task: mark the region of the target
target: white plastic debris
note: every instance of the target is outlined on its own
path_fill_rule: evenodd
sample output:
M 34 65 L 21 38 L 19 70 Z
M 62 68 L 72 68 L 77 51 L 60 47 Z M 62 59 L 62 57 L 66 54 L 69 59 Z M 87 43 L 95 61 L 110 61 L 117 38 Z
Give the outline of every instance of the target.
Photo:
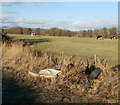
M 58 73 L 62 72 L 60 70 L 50 69 L 46 69 L 42 70 L 39 70 L 41 71 L 37 74 L 38 73 L 35 73 L 28 71 L 31 76 L 38 77 L 55 77 Z

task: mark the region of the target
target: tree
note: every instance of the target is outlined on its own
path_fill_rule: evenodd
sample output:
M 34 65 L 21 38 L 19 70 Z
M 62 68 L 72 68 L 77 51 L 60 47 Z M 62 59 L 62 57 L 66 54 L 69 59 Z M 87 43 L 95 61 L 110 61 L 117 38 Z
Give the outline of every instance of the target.
M 108 30 L 105 26 L 102 30 L 103 30 L 102 34 L 104 38 L 108 38 Z
M 23 34 L 31 34 L 32 30 L 31 28 L 24 28 L 23 30 Z
M 12 27 L 8 29 L 5 29 L 4 33 L 5 32 L 11 34 L 23 34 L 23 28 L 21 27 Z
M 77 32 L 76 31 L 76 36 L 79 37 L 83 37 L 83 31 L 81 30 Z
M 40 35 L 41 33 L 41 29 L 39 28 L 35 28 L 34 31 L 35 34 Z
M 99 34 L 99 29 L 95 29 L 93 32 L 93 37 L 97 37 Z
M 109 34 L 112 35 L 116 35 L 117 33 L 117 28 L 115 27 L 113 27 L 109 29 Z
M 85 30 L 83 30 L 82 35 L 84 37 L 88 36 L 87 35 L 87 31 Z
M 23 28 L 21 27 L 15 27 L 14 30 L 15 28 L 15 32 L 13 33 L 18 34 L 23 34 Z
M 86 36 L 91 38 L 93 34 L 92 30 L 88 30 L 87 33 L 87 35 Z
M 58 27 L 54 27 L 52 28 L 51 28 L 45 31 L 45 33 L 51 36 L 61 36 L 62 34 L 62 33 L 61 29 L 57 28 Z

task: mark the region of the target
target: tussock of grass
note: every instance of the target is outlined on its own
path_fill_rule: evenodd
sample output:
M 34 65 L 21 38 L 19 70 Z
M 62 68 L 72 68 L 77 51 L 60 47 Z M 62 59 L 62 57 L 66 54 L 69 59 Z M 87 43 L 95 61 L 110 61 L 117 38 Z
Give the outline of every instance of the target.
M 101 61 L 100 59 L 95 56 L 92 60 L 88 58 L 87 57 L 86 61 L 81 61 L 83 60 L 79 59 L 75 61 L 71 60 L 74 58 L 70 57 L 66 57 L 61 54 L 61 56 L 57 57 L 48 54 L 44 52 L 40 52 L 34 51 L 29 49 L 29 46 L 23 47 L 22 48 L 23 43 L 21 42 L 18 43 L 14 42 L 9 45 L 5 43 L 3 43 L 3 80 L 7 79 L 8 78 L 13 78 L 17 80 L 18 81 L 17 83 L 20 87 L 24 86 L 28 86 L 32 88 L 39 89 L 47 89 L 53 92 L 54 95 L 57 91 L 58 93 L 59 94 L 68 95 L 71 100 L 71 101 L 68 102 L 80 102 L 81 98 L 75 101 L 75 98 L 71 97 L 70 93 L 71 94 L 76 96 L 82 97 L 82 102 L 105 102 L 109 103 L 113 102 L 108 99 L 104 99 L 100 98 L 101 99 L 96 99 L 89 97 L 85 95 L 90 95 L 99 94 L 100 96 L 112 98 L 117 99 L 119 99 L 118 94 L 119 89 L 120 89 L 118 85 L 118 72 L 116 71 L 111 70 L 110 67 L 107 66 L 106 62 Z M 37 73 L 42 69 L 46 69 L 47 68 L 58 69 L 62 71 L 62 72 L 52 79 L 43 77 L 39 78 L 31 77 L 28 73 L 28 71 L 33 71 Z M 90 67 L 91 66 L 99 67 L 103 69 L 102 73 L 99 75 L 98 79 L 92 80 L 91 79 L 89 84 L 88 79 L 84 72 L 86 68 L 86 67 Z M 15 69 L 13 69 L 7 68 L 7 70 L 6 67 L 11 67 Z M 56 103 L 56 100 L 51 101 Z M 66 100 L 68 99 L 64 99 L 62 100 Z M 10 83 L 10 82 L 11 81 L 7 82 Z M 115 103 L 117 102 L 116 100 Z

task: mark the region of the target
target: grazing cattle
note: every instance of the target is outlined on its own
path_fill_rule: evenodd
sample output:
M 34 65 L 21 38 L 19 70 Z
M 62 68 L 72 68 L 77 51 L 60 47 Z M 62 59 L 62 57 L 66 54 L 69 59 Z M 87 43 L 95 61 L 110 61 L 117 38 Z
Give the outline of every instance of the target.
M 115 37 L 114 35 L 109 38 L 111 39 L 117 39 L 116 36 Z
M 101 35 L 99 35 L 98 37 L 97 35 L 97 39 L 103 39 Z

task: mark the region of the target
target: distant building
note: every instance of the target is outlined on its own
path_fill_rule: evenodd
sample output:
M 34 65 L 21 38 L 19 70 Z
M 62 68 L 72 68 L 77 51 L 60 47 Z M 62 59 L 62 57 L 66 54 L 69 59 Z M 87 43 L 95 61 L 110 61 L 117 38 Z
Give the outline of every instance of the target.
M 36 35 L 36 33 L 31 33 L 31 36 Z

